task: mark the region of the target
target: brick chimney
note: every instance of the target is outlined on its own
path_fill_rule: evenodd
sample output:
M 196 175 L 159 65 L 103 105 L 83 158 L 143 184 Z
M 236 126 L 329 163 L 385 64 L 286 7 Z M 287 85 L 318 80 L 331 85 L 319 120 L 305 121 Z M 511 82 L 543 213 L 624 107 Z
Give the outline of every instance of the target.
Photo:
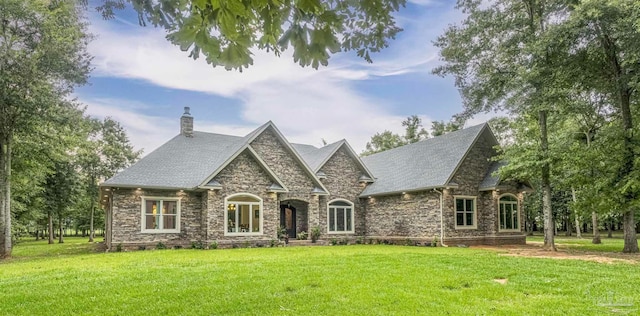
M 188 137 L 193 137 L 193 118 L 190 113 L 190 107 L 184 107 L 184 113 L 181 117 L 180 122 L 180 134 L 185 136 Z

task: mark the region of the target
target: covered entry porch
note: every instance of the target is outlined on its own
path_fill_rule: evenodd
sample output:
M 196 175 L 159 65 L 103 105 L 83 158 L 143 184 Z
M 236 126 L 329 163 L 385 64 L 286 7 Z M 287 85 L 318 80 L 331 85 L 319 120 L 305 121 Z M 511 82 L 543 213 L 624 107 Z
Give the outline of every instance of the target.
M 279 228 L 285 230 L 290 239 L 296 239 L 300 232 L 309 232 L 309 203 L 305 201 L 294 199 L 280 200 L 280 221 Z

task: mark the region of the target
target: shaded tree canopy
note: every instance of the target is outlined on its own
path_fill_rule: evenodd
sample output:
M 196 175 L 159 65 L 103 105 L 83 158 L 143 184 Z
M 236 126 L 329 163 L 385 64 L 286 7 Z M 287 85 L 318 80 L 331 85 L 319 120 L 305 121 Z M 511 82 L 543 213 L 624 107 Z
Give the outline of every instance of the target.
M 251 50 L 255 48 L 279 55 L 288 48 L 293 47 L 293 60 L 301 65 L 317 68 L 321 65 L 326 66 L 330 55 L 342 51 L 354 51 L 368 62 L 373 62 L 370 55 L 388 46 L 400 30 L 393 15 L 405 5 L 406 0 L 228 0 L 173 0 L 159 1 L 137 0 L 104 0 L 97 8 L 104 18 L 113 18 L 118 10 L 124 9 L 128 2 L 137 12 L 140 25 L 151 25 L 164 28 L 168 32 L 167 39 L 184 51 L 189 51 L 189 56 L 196 59 L 203 55 L 207 62 L 214 66 L 222 66 L 229 70 L 246 68 L 253 63 Z

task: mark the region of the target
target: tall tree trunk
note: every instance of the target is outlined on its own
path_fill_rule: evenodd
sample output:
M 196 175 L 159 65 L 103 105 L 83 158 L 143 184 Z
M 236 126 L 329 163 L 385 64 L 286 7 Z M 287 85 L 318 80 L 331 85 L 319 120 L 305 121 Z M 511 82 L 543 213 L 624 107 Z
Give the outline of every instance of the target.
M 599 39 L 602 45 L 604 52 L 607 57 L 612 75 L 612 82 L 616 83 L 619 110 L 621 115 L 623 134 L 622 163 L 617 175 L 617 181 L 619 186 L 624 186 L 629 179 L 634 168 L 635 152 L 634 154 L 632 116 L 630 108 L 630 103 L 632 90 L 629 86 L 627 75 L 628 70 L 624 69 L 619 57 L 618 47 L 615 38 L 611 37 L 609 31 L 602 25 L 596 25 L 599 32 Z M 626 208 L 623 213 L 624 247 L 622 252 L 629 253 L 638 253 L 639 251 L 635 229 L 634 210 L 630 205 L 636 198 L 635 192 L 622 192 L 622 195 L 625 200 L 624 204 Z
M 0 136 L 0 219 L 0 258 L 7 258 L 11 256 L 12 249 L 11 216 L 11 190 L 11 144 L 12 134 Z
M 59 243 L 64 243 L 64 235 L 63 220 L 61 216 L 59 219 Z
M 574 209 L 575 217 L 576 235 L 578 239 L 582 238 L 581 233 L 581 224 L 579 218 L 580 218 L 577 208 L 575 211 Z M 576 191 L 574 187 L 572 187 L 572 197 L 574 204 L 577 203 L 577 196 Z
M 539 113 L 540 141 L 541 151 L 544 160 L 542 165 L 541 186 L 542 190 L 543 206 L 544 228 L 544 240 L 543 249 L 545 250 L 556 251 L 554 240 L 555 224 L 554 224 L 551 201 L 550 167 L 550 164 L 548 160 L 548 147 L 547 124 L 547 111 L 542 109 Z
M 91 197 L 91 208 L 90 223 L 89 242 L 94 242 L 95 233 L 94 226 L 94 220 L 95 208 L 94 201 L 95 197 Z
M 623 168 L 620 175 L 622 180 L 625 181 L 631 174 L 633 170 L 634 159 L 635 157 L 633 148 L 632 137 L 633 128 L 630 107 L 630 94 L 628 89 L 620 92 L 620 99 L 622 116 L 624 131 L 624 155 Z M 623 251 L 625 253 L 638 253 L 639 251 L 637 237 L 635 228 L 634 211 L 632 207 L 628 206 L 623 215 L 624 246 Z M 625 194 L 625 197 L 629 205 L 635 199 L 634 194 Z
M 596 212 L 594 210 L 592 213 L 593 237 L 592 242 L 594 244 L 601 244 L 601 239 L 599 229 L 598 217 Z
M 612 238 L 612 231 L 614 227 L 614 226 L 613 222 L 609 222 L 611 223 L 606 224 L 607 228 L 607 238 Z
M 53 220 L 52 211 L 49 211 L 48 214 L 48 242 L 49 244 L 53 244 L 54 242 L 54 231 Z

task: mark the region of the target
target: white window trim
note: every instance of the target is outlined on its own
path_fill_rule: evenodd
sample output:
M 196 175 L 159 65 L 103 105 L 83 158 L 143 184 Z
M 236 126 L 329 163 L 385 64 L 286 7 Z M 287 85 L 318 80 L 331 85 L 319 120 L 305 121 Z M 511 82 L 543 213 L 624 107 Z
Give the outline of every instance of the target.
M 264 221 L 264 214 L 263 199 L 258 196 L 248 193 L 237 193 L 225 197 L 224 202 L 224 236 L 260 236 L 264 235 L 264 231 L 263 227 Z M 228 221 L 229 223 L 228 214 L 228 205 L 231 204 L 228 200 L 239 196 L 248 196 L 256 199 L 260 202 L 239 202 L 245 205 L 258 206 L 259 208 L 259 214 L 260 218 L 259 225 L 259 232 L 228 232 Z M 237 204 L 238 202 L 233 202 L 233 204 Z M 253 211 L 253 207 L 251 210 Z
M 355 216 L 355 212 L 354 203 L 348 200 L 344 199 L 333 199 L 327 203 L 327 233 L 333 235 L 350 234 L 354 234 L 355 232 L 355 222 L 354 220 Z M 331 210 L 331 203 L 335 203 L 333 202 L 343 202 L 348 203 L 350 208 L 351 208 L 351 230 L 346 231 L 331 231 L 330 222 L 329 220 L 330 216 L 329 214 Z M 341 206 L 344 207 L 348 207 L 346 206 Z M 346 221 L 346 217 L 345 215 L 345 219 Z
M 470 230 L 477 229 L 478 212 L 477 201 L 477 196 L 472 196 L 454 195 L 454 200 L 453 207 L 454 215 L 453 220 L 455 225 L 455 229 L 458 230 Z M 457 223 L 457 219 L 456 200 L 458 199 L 464 199 L 469 200 L 469 199 L 473 200 L 473 205 L 474 209 L 473 216 L 473 225 L 469 226 L 470 225 L 463 225 L 459 226 Z
M 141 233 L 149 233 L 153 234 L 160 233 L 180 233 L 181 213 L 181 197 L 170 197 L 148 196 L 141 196 L 142 205 L 141 206 Z M 145 220 L 146 210 L 146 200 L 169 201 L 176 201 L 176 229 L 145 229 L 146 224 Z
M 498 231 L 501 232 L 520 232 L 521 230 L 520 206 L 520 202 L 517 196 L 513 194 L 509 193 L 501 194 L 498 198 L 498 206 L 497 210 L 498 222 Z M 499 200 L 506 196 L 510 196 L 516 199 L 516 201 L 508 201 L 509 204 L 515 203 L 517 212 L 518 225 L 518 229 L 501 229 L 500 226 L 500 222 L 502 219 L 500 215 L 500 204 L 503 203 Z

